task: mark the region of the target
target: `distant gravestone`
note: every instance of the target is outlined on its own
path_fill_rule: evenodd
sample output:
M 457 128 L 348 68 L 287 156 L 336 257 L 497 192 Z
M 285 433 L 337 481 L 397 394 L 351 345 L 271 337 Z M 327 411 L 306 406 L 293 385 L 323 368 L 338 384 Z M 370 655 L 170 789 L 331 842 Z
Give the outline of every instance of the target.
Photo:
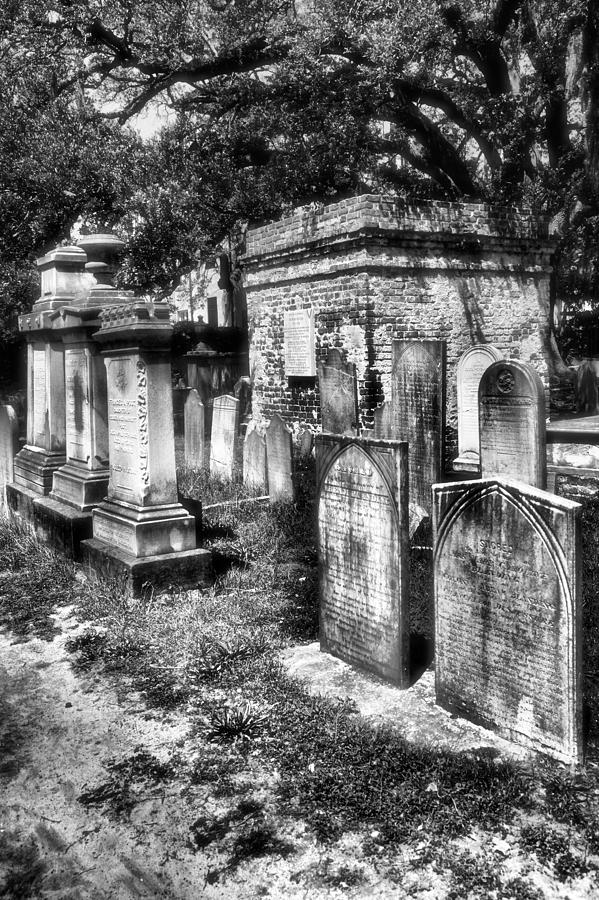
M 320 576 L 320 632 L 321 648 L 346 661 L 374 672 L 405 688 L 409 683 L 408 546 L 408 519 L 407 444 L 383 442 L 371 439 L 340 437 L 323 434 L 316 437 L 318 501 L 318 533 Z
M 272 501 L 293 499 L 294 494 L 292 472 L 292 435 L 279 415 L 275 414 L 272 418 L 266 431 L 267 470 L 269 495 Z
M 312 309 L 287 310 L 284 314 L 284 357 L 285 373 L 287 377 L 314 377 L 316 373 L 314 314 Z
M 437 702 L 445 708 L 526 745 L 567 762 L 579 762 L 582 753 L 581 626 L 579 504 L 530 487 L 498 478 L 438 485 L 434 489 L 435 549 L 434 553 L 436 686 Z
M 498 475 L 511 478 L 544 489 L 546 485 L 546 436 L 544 390 L 540 377 L 532 367 L 516 360 L 494 362 L 483 374 L 479 389 L 481 477 Z
M 388 401 L 384 401 L 381 405 L 374 410 L 374 422 L 373 435 L 375 439 L 393 440 L 397 440 L 398 436 L 394 427 L 392 411 L 393 411 L 392 404 Z
M 238 472 L 236 465 L 236 461 L 238 457 L 238 442 L 239 438 L 238 427 L 239 405 L 238 400 L 228 394 L 214 399 L 213 404 L 210 455 L 210 473 L 231 480 L 235 478 Z
M 266 445 L 265 437 L 253 428 L 246 434 L 243 445 L 243 482 L 250 489 L 266 494 L 267 490 Z
M 199 397 L 198 392 L 194 389 L 190 389 L 186 398 L 184 409 L 184 438 L 185 466 L 192 468 L 201 468 L 204 463 L 204 429 L 205 425 L 204 406 Z
M 301 457 L 307 457 L 311 455 L 314 443 L 314 435 L 310 428 L 304 427 L 300 433 L 299 440 L 299 452 Z
M 6 485 L 14 481 L 14 458 L 19 449 L 18 435 L 19 431 L 17 417 L 12 406 L 8 405 L 0 405 L 0 501 L 4 506 L 6 502 Z
M 324 363 L 319 363 L 318 372 L 322 428 L 324 432 L 336 434 L 355 434 L 357 429 L 358 413 L 357 390 L 357 383 L 354 364 L 344 362 L 342 353 L 337 349 L 330 349 Z
M 444 403 L 445 399 L 445 342 L 433 340 L 393 340 L 392 390 L 392 409 L 393 421 L 397 423 L 397 436 L 409 444 L 409 472 L 410 502 L 429 512 L 431 508 L 431 485 L 440 480 L 442 467 Z
M 478 472 L 480 465 L 479 406 L 478 392 L 481 379 L 486 369 L 496 361 L 503 359 L 502 352 L 490 344 L 479 344 L 471 347 L 462 354 L 457 366 L 458 443 L 458 457 L 454 460 L 453 467 L 457 470 Z

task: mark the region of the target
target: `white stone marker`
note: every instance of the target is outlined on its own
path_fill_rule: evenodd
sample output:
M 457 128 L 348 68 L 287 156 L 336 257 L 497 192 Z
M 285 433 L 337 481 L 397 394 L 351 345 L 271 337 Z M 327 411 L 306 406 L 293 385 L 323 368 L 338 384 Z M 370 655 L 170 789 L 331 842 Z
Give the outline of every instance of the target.
M 453 463 L 453 469 L 460 471 L 469 471 L 478 472 L 480 468 L 479 403 L 479 387 L 482 376 L 488 367 L 495 362 L 504 358 L 502 353 L 491 344 L 478 344 L 467 349 L 459 359 L 457 367 L 458 444 L 458 456 Z

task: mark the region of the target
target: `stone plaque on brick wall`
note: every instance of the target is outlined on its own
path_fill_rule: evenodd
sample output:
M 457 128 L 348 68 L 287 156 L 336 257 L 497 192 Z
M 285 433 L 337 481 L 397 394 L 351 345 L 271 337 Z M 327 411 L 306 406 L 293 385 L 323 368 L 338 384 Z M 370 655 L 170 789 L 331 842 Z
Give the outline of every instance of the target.
M 91 441 L 90 434 L 90 412 L 88 378 L 87 357 L 85 349 L 79 348 L 65 347 L 65 385 L 66 407 L 66 454 L 68 458 L 87 463 Z
M 321 648 L 351 663 L 374 672 L 404 687 L 409 684 L 408 530 L 407 444 L 322 434 L 316 437 L 318 504 L 318 533 L 320 580 L 320 632 Z
M 429 512 L 431 508 L 431 485 L 440 480 L 442 468 L 444 407 L 445 399 L 445 342 L 433 340 L 393 340 L 392 388 L 391 395 L 393 421 L 397 423 L 397 434 L 409 444 L 409 470 L 410 502 Z
M 434 565 L 436 623 L 435 656 L 437 702 L 446 708 L 528 746 L 570 763 L 581 757 L 581 634 L 579 505 L 537 489 L 498 478 L 489 479 L 440 485 L 434 487 L 435 548 Z
M 18 434 L 18 419 L 11 405 L 0 405 L 0 504 L 4 505 L 6 496 L 6 484 L 12 483 L 14 478 L 14 458 L 19 449 Z
M 312 309 L 287 310 L 284 314 L 284 353 L 285 375 L 289 377 L 314 377 L 316 373 L 314 315 Z
M 319 385 L 322 428 L 324 432 L 335 434 L 355 434 L 357 430 L 358 414 L 357 391 L 357 383 L 354 363 L 345 363 L 341 351 L 337 349 L 330 349 L 327 354 L 326 360 L 318 365 L 318 377 Z
M 494 362 L 483 374 L 479 387 L 481 476 L 501 475 L 544 489 L 546 485 L 546 436 L 544 390 L 540 377 L 532 367 L 517 360 Z
M 471 347 L 461 355 L 457 367 L 458 442 L 458 457 L 454 460 L 453 467 L 457 470 L 478 472 L 480 464 L 479 409 L 478 391 L 482 375 L 491 364 L 503 358 L 501 351 L 489 344 L 479 344 Z
M 201 468 L 204 464 L 204 444 L 205 440 L 204 429 L 205 425 L 204 406 L 200 399 L 198 392 L 194 389 L 190 389 L 185 400 L 184 409 L 184 451 L 185 465 L 190 468 Z
M 279 415 L 275 414 L 272 418 L 266 431 L 266 444 L 267 466 L 269 496 L 271 500 L 292 500 L 294 495 L 293 484 L 293 468 L 292 435 Z
M 214 398 L 213 405 L 210 456 L 210 473 L 232 480 L 237 474 L 236 468 L 239 416 L 239 401 L 229 394 Z
M 266 443 L 265 437 L 254 428 L 246 433 L 243 445 L 243 481 L 246 486 L 263 494 L 267 493 Z

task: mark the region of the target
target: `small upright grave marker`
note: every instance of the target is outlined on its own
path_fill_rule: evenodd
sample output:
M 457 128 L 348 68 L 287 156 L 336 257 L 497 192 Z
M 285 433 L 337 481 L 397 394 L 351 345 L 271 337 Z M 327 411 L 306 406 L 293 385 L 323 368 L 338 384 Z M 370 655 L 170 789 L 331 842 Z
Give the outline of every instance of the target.
M 243 446 L 243 481 L 247 487 L 265 494 L 267 490 L 266 451 L 266 438 L 254 428 L 246 433 Z
M 501 351 L 489 344 L 480 344 L 471 347 L 464 352 L 458 361 L 457 372 L 458 436 L 458 455 L 453 464 L 455 470 L 479 472 L 480 464 L 479 405 L 479 386 L 482 377 L 487 368 L 495 362 L 503 358 Z
M 204 452 L 204 429 L 205 425 L 204 406 L 200 399 L 198 392 L 194 389 L 190 389 L 185 400 L 184 411 L 184 443 L 185 465 L 190 468 L 201 468 L 203 464 Z
M 393 340 L 392 395 L 393 421 L 397 423 L 397 434 L 409 444 L 409 467 L 410 501 L 429 513 L 431 508 L 431 485 L 440 480 L 442 470 L 443 424 L 445 393 L 445 342 L 433 340 Z
M 355 434 L 357 430 L 358 413 L 357 392 L 357 383 L 354 364 L 344 362 L 342 352 L 337 349 L 330 349 L 325 362 L 319 364 L 318 371 L 322 428 L 324 432 L 336 434 Z
M 582 749 L 580 549 L 579 504 L 524 485 L 496 478 L 434 486 L 435 548 L 434 552 L 436 688 L 438 704 L 519 742 L 569 763 L 580 761 Z
M 231 395 L 224 395 L 214 399 L 213 404 L 211 441 L 210 448 L 210 471 L 212 475 L 219 475 L 232 481 L 236 476 L 236 461 L 238 453 L 237 445 L 239 438 L 239 401 Z
M 268 482 L 269 494 L 271 501 L 293 499 L 294 494 L 292 472 L 292 435 L 279 415 L 275 414 L 272 418 L 266 431 L 266 447 Z
M 492 364 L 483 374 L 479 389 L 480 419 L 480 452 L 482 477 L 498 475 L 524 482 L 543 489 L 546 485 L 546 436 L 544 390 L 540 377 L 532 367 L 515 360 L 503 360 Z
M 318 529 L 320 576 L 320 624 L 321 648 L 353 664 L 371 670 L 405 688 L 409 683 L 408 544 L 408 519 L 407 444 L 322 434 L 316 437 L 318 501 Z
M 17 417 L 12 406 L 8 405 L 0 405 L 0 505 L 6 505 L 6 485 L 13 482 L 14 468 L 14 458 L 19 449 L 18 434 L 18 424 Z

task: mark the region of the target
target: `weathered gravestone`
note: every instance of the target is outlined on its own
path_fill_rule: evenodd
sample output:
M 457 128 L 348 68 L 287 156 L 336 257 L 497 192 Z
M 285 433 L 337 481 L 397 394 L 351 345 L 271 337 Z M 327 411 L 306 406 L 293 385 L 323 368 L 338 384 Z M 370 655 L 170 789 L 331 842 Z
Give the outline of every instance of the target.
M 184 413 L 184 448 L 185 466 L 191 468 L 202 468 L 204 460 L 204 446 L 205 438 L 204 431 L 205 425 L 204 406 L 200 399 L 198 392 L 194 389 L 190 389 L 185 400 Z
M 479 406 L 479 387 L 481 379 L 486 369 L 496 361 L 503 359 L 501 351 L 489 344 L 480 344 L 471 347 L 462 354 L 457 366 L 458 443 L 458 457 L 454 460 L 453 467 L 457 470 L 478 472 L 480 465 Z
M 392 410 L 393 409 L 390 401 L 384 401 L 381 405 L 374 410 L 374 420 L 373 435 L 374 439 L 394 440 L 398 439 L 396 423 L 394 426 Z
M 483 478 L 493 475 L 499 475 L 527 483 L 542 489 L 546 488 L 546 435 L 544 390 L 540 377 L 532 367 L 517 360 L 494 362 L 483 374 L 479 389 L 481 474 Z
M 427 512 L 431 510 L 431 485 L 440 480 L 442 468 L 443 436 L 443 423 L 445 396 L 445 342 L 432 340 L 393 340 L 392 388 L 391 395 L 393 423 L 397 430 L 397 437 L 409 443 L 409 477 L 410 503 L 415 504 Z
M 320 631 L 321 649 L 405 687 L 409 685 L 408 523 L 407 444 L 362 438 L 339 437 L 325 434 L 316 437 L 318 501 L 318 530 L 320 577 Z
M 582 751 L 581 628 L 579 504 L 509 480 L 493 479 L 437 485 L 433 488 L 435 537 L 434 568 L 436 624 L 435 650 L 437 702 L 446 708 L 514 740 L 568 762 L 579 761 Z
M 311 455 L 314 443 L 314 435 L 311 429 L 305 427 L 300 431 L 299 442 L 299 452 L 301 457 L 308 457 Z
M 6 485 L 13 482 L 14 470 L 14 459 L 19 449 L 18 434 L 18 421 L 12 405 L 0 405 L 0 504 L 5 505 L 6 499 Z
M 246 433 L 243 445 L 243 482 L 249 488 L 264 494 L 267 492 L 266 447 L 265 437 L 254 428 Z
M 275 414 L 272 418 L 266 431 L 266 444 L 268 488 L 271 501 L 293 499 L 294 493 L 293 487 L 292 436 L 279 414 Z
M 342 354 L 338 349 L 330 349 L 324 362 L 319 363 L 318 370 L 322 428 L 324 432 L 336 434 L 355 434 L 357 430 L 358 414 L 357 391 L 357 383 L 354 364 L 344 362 Z
M 218 475 L 231 480 L 235 478 L 237 474 L 236 462 L 238 457 L 239 423 L 239 401 L 228 394 L 214 399 L 213 403 L 210 454 L 210 471 L 212 475 Z

